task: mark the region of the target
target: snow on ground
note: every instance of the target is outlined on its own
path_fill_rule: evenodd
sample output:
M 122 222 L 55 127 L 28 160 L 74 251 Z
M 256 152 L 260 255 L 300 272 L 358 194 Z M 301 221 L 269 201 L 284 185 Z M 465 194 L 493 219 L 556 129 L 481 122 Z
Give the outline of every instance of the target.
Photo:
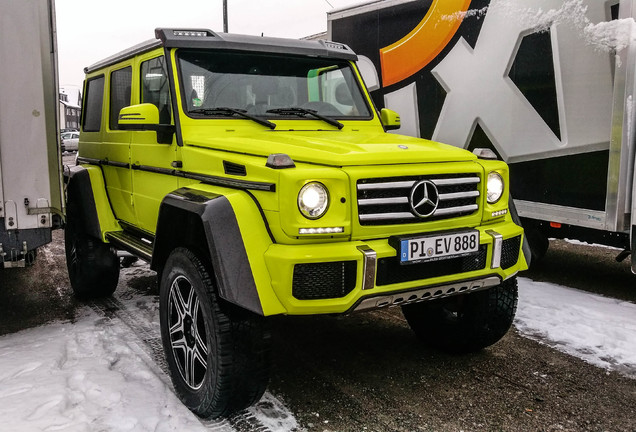
M 112 322 L 87 308 L 85 312 L 75 323 L 57 323 L 0 337 L 0 416 L 4 431 L 94 431 L 98 430 L 129 431 L 202 431 L 206 429 L 180 402 L 159 376 L 156 367 L 149 365 L 143 355 L 127 342 L 128 335 Z
M 636 379 L 636 304 L 548 283 L 537 282 L 524 278 L 519 278 L 519 299 L 515 325 L 523 335 L 546 344 L 568 354 L 575 356 L 600 367 L 620 372 Z
M 202 431 L 233 432 L 232 420 L 201 421 L 182 404 L 173 392 L 169 377 L 162 371 L 159 359 L 149 352 L 147 340 L 159 340 L 158 296 L 142 295 L 129 287 L 132 277 L 138 281 L 145 276 L 155 277 L 146 264 L 137 264 L 131 268 L 123 269 L 114 302 L 125 307 L 111 316 L 106 316 L 89 307 L 83 308 L 75 322 L 59 322 L 0 337 L 0 417 L 3 431 L 37 432 L 44 431 L 85 432 L 100 431 L 134 432 Z M 280 432 L 295 430 L 298 426 L 297 421 L 285 406 L 270 393 L 265 393 L 260 402 L 246 412 L 237 415 L 238 422 L 257 422 L 258 430 Z M 127 315 L 137 327 L 134 331 L 125 321 Z
M 232 431 L 231 422 L 201 422 L 183 406 L 173 393 L 169 379 L 144 348 L 140 338 L 117 317 L 106 317 L 86 306 L 75 322 L 56 323 L 0 337 L 0 415 L 4 430 L 27 432 L 34 431 L 65 431 L 74 432 L 102 430 L 125 431 Z M 515 326 L 524 335 L 604 368 L 616 370 L 636 379 L 636 304 L 626 302 L 552 284 L 519 278 L 520 297 Z M 140 267 L 125 270 L 118 301 L 150 328 L 157 327 L 157 296 L 138 296 L 125 286 L 131 276 L 143 276 L 147 269 Z M 271 394 L 266 393 L 260 403 L 248 413 L 273 432 L 293 431 L 298 425 L 292 414 Z

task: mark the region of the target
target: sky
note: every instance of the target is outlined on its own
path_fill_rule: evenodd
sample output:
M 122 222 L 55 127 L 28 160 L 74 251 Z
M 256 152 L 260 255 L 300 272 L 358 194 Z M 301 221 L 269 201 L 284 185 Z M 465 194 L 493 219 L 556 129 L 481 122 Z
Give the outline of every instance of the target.
M 60 85 L 81 86 L 84 78 L 83 68 L 138 43 L 154 38 L 154 28 L 161 27 L 206 28 L 219 32 L 223 31 L 223 0 L 111 0 L 107 1 L 83 0 L 55 0 Z M 228 29 L 230 33 L 297 38 L 327 31 L 327 11 L 364 2 L 360 0 L 228 0 Z

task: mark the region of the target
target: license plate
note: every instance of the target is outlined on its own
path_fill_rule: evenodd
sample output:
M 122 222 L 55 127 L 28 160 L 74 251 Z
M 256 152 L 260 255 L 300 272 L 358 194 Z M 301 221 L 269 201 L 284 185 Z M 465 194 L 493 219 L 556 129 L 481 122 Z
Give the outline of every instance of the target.
M 431 235 L 412 238 L 401 239 L 399 244 L 400 248 L 400 263 L 405 264 L 454 258 L 475 254 L 479 248 L 479 232 L 475 230 L 452 233 Z

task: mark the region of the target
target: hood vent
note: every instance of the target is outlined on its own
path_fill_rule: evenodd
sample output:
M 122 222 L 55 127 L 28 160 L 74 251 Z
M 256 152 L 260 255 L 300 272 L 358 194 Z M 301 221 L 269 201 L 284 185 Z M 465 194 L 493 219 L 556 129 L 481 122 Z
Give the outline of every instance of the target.
M 227 161 L 223 161 L 223 163 L 225 174 L 236 176 L 245 176 L 247 175 L 246 168 L 245 166 Z

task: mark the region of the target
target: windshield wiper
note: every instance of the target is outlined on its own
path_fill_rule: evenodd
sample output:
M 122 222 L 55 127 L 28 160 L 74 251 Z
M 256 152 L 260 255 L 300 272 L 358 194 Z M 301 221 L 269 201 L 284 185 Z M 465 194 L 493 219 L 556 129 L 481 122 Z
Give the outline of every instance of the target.
M 257 123 L 272 129 L 276 129 L 276 124 L 265 119 L 260 118 L 250 114 L 248 114 L 246 110 L 224 107 L 217 107 L 215 108 L 204 108 L 196 109 L 188 111 L 188 113 L 200 114 L 207 115 L 214 115 L 223 114 L 232 116 L 237 115 L 244 118 L 251 120 Z
M 301 116 L 310 115 L 331 125 L 337 127 L 340 131 L 344 126 L 342 123 L 335 119 L 320 114 L 314 110 L 297 107 L 291 107 L 287 108 L 279 108 L 267 110 L 266 113 L 271 113 L 283 115 L 294 115 Z

